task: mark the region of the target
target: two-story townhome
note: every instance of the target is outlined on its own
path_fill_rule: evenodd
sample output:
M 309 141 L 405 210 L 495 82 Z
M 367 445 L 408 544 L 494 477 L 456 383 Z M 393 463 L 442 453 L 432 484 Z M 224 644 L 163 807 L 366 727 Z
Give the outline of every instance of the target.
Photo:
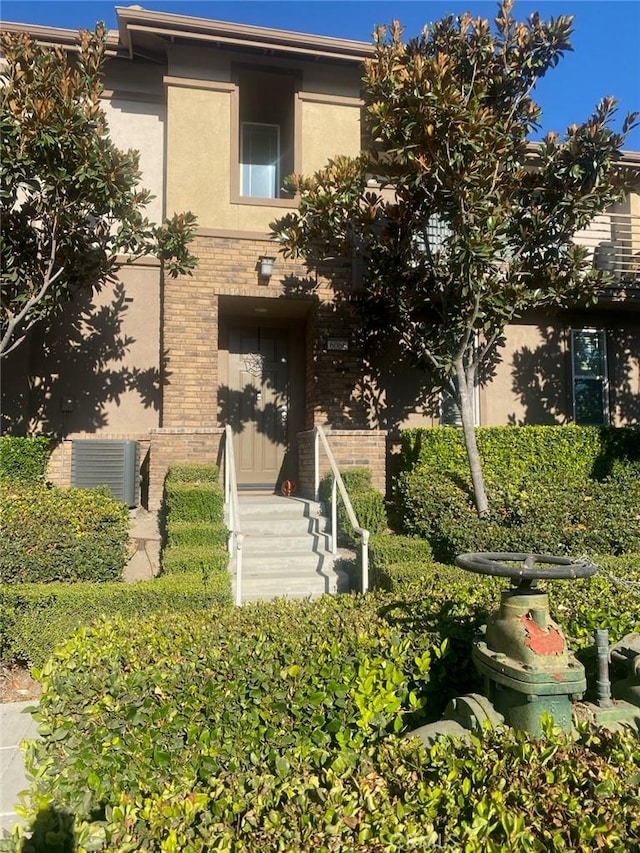
M 348 308 L 334 301 L 329 281 L 350 283 L 356 272 L 341 258 L 317 268 L 283 258 L 270 238 L 269 223 L 297 205 L 282 183 L 288 173 L 311 173 L 339 154 L 356 155 L 362 147 L 360 85 L 362 60 L 373 51 L 369 44 L 128 8 L 117 8 L 119 30 L 110 34 L 104 105 L 116 144 L 140 150 L 144 184 L 155 193 L 153 217 L 191 209 L 199 221 L 193 250 L 200 260 L 192 277 L 163 278 L 159 266 L 149 260 L 123 267 L 119 284 L 71 310 L 66 321 L 38 331 L 5 362 L 2 411 L 9 431 L 43 430 L 60 438 L 49 472 L 54 482 L 71 482 L 75 452 L 86 439 L 137 441 L 145 484 L 143 499 L 153 508 L 159 505 L 164 474 L 170 461 L 217 460 L 225 423 L 233 427 L 240 487 L 274 489 L 289 479 L 302 493 L 311 490 L 312 429 L 319 423 L 330 429 L 335 456 L 345 465 L 371 465 L 377 486 L 384 487 L 388 434 L 405 425 L 431 425 L 455 419 L 455 412 L 420 393 L 415 374 L 392 356 L 375 370 L 375 385 L 358 349 Z M 504 356 L 491 382 L 478 389 L 475 414 L 479 425 L 545 423 L 632 423 L 640 417 L 640 194 L 636 193 L 580 237 L 593 247 L 595 261 L 616 273 L 616 286 L 593 310 L 532 317 L 508 330 Z M 30 31 L 39 41 L 73 46 L 75 35 L 69 31 L 8 23 L 4 29 Z M 638 175 L 640 155 L 627 153 L 623 163 Z

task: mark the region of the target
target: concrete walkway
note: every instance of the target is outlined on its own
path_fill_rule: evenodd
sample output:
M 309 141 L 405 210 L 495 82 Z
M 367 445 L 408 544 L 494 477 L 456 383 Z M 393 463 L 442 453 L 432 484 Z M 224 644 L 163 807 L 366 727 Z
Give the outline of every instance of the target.
M 157 514 L 150 512 L 141 506 L 131 512 L 131 522 L 130 537 L 132 548 L 135 549 L 124 570 L 124 578 L 128 583 L 143 580 L 150 580 L 158 574 L 160 569 L 160 561 L 161 539 Z
M 19 746 L 22 740 L 37 738 L 36 724 L 31 715 L 23 712 L 25 708 L 38 703 L 34 700 L 24 702 L 0 704 L 0 832 L 10 829 L 18 820 L 14 810 L 19 801 L 19 793 L 28 787 L 24 767 L 23 756 Z

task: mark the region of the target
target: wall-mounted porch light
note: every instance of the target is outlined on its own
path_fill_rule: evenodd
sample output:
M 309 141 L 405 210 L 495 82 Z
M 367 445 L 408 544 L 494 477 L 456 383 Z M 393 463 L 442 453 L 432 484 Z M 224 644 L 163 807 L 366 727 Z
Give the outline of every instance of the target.
M 269 256 L 260 256 L 259 261 L 259 267 L 260 277 L 267 280 L 272 276 L 275 262 L 275 257 Z

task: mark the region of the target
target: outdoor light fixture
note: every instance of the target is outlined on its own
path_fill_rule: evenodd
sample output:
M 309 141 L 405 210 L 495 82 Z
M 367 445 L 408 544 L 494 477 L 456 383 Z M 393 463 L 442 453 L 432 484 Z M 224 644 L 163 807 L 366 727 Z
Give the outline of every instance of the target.
M 269 256 L 260 256 L 259 260 L 260 264 L 259 263 L 260 274 L 262 278 L 269 279 L 272 275 L 275 262 L 275 257 Z

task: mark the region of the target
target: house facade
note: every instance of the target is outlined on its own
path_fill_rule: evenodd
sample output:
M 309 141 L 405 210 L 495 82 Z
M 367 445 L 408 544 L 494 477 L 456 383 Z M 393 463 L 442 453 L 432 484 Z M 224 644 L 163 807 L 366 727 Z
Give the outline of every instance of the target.
M 364 364 L 349 308 L 332 298 L 336 280 L 348 288 L 355 273 L 350 264 L 338 259 L 319 268 L 283 258 L 269 237 L 269 223 L 297 206 L 282 182 L 288 173 L 311 173 L 339 154 L 356 155 L 361 149 L 360 81 L 362 60 L 373 51 L 369 44 L 177 16 L 131 8 L 118 8 L 119 31 L 110 34 L 104 106 L 115 143 L 140 150 L 143 183 L 156 195 L 149 213 L 155 219 L 190 209 L 199 219 L 193 251 L 200 261 L 192 277 L 164 278 L 158 264 L 148 260 L 123 267 L 118 285 L 71 307 L 67 316 L 46 329 L 38 329 L 3 364 L 3 414 L 6 430 L 47 432 L 58 439 L 49 474 L 54 483 L 71 483 L 74 443 L 89 439 L 123 439 L 139 442 L 145 487 L 142 500 L 152 509 L 159 505 L 167 464 L 182 461 L 219 461 L 224 425 L 232 424 L 240 487 L 274 489 L 289 479 L 302 494 L 312 490 L 313 427 L 330 429 L 333 451 L 341 465 L 370 465 L 379 488 L 384 488 L 388 437 L 403 426 L 454 422 L 455 412 L 420 387 L 420 377 L 389 354 L 375 369 Z M 504 356 L 491 381 L 477 390 L 476 413 L 478 425 L 541 423 L 634 423 L 640 419 L 640 192 L 601 218 L 580 238 L 593 248 L 594 260 L 616 272 L 616 287 L 591 311 L 529 317 L 507 332 Z M 74 32 L 9 24 L 7 30 L 27 30 L 44 43 L 74 44 Z M 629 153 L 624 163 L 638 175 L 640 156 Z

